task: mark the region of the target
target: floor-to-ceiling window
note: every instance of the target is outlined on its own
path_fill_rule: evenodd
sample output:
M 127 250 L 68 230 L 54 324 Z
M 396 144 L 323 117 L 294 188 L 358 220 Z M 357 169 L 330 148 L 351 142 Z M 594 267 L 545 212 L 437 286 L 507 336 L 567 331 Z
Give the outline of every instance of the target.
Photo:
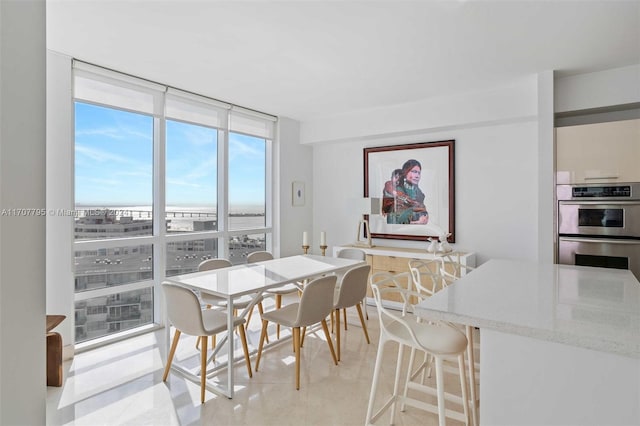
M 274 118 L 222 102 L 76 62 L 74 66 L 75 149 L 74 196 L 75 343 L 99 338 L 159 321 L 157 292 L 164 277 L 196 271 L 200 262 L 209 258 L 226 257 L 235 263 L 243 262 L 250 251 L 270 249 L 271 224 L 270 165 Z

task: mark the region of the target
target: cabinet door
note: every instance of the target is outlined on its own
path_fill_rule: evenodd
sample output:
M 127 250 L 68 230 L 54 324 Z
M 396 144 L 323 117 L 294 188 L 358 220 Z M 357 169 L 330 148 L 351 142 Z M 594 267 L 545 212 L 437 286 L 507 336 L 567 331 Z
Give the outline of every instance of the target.
M 401 305 L 403 302 L 402 297 L 396 293 L 387 293 L 382 295 L 382 299 L 400 303 Z M 398 279 L 398 284 L 403 288 L 407 289 L 409 285 L 409 276 L 405 276 Z M 409 302 L 413 304 L 417 302 L 414 297 L 411 297 Z M 373 270 L 372 273 L 383 272 L 390 272 L 385 270 Z M 370 287 L 368 291 L 368 296 L 373 297 Z
M 640 168 L 638 164 L 640 160 L 640 119 L 564 127 L 556 128 L 556 160 L 557 184 L 635 182 L 640 181 Z
M 371 258 L 372 273 L 381 272 L 387 272 L 393 274 L 397 274 L 407 272 L 409 272 L 409 261 L 414 260 L 413 258 L 407 257 L 386 256 L 382 255 L 376 255 Z M 394 294 L 384 294 L 382 299 L 398 302 L 402 302 L 401 296 Z M 402 277 L 399 281 L 403 288 L 409 288 L 410 282 L 409 277 Z M 409 303 L 416 303 L 417 301 L 413 296 Z M 369 296 L 372 297 L 371 291 L 369 288 Z M 412 285 L 411 290 L 415 290 Z
M 372 268 L 376 270 L 385 271 L 389 272 L 393 274 L 397 273 L 408 272 L 408 263 L 411 259 L 406 257 L 386 256 L 373 256 L 373 263 Z

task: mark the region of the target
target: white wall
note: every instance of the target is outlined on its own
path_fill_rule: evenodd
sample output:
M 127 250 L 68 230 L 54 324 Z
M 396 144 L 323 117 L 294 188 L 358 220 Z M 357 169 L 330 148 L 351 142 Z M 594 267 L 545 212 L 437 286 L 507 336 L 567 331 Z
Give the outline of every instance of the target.
M 555 244 L 556 236 L 556 229 L 555 176 L 554 112 L 553 107 L 554 97 L 554 74 L 552 70 L 538 74 L 538 210 L 538 261 L 552 264 L 555 260 L 556 248 Z
M 348 210 L 349 200 L 363 196 L 363 148 L 367 147 L 452 139 L 456 140 L 456 248 L 476 251 L 479 264 L 492 257 L 516 258 L 549 262 L 553 261 L 555 252 L 554 149 L 553 130 L 555 113 L 640 103 L 640 64 L 611 70 L 554 79 L 554 71 L 547 71 L 492 89 L 454 96 L 318 119 L 301 124 L 301 141 L 314 147 L 314 235 L 323 230 L 327 231 L 330 246 L 349 243 L 355 240 L 359 214 Z M 399 240 L 376 240 L 375 244 L 411 247 L 422 247 L 425 243 Z
M 45 217 L 33 215 L 0 215 L 0 425 L 45 425 L 46 390 L 45 355 Z M 41 0 L 27 2 L 0 0 L 0 209 L 41 209 L 45 207 L 45 2 Z
M 392 138 L 379 141 L 379 145 L 455 139 L 456 219 L 456 248 L 476 252 L 479 264 L 494 257 L 537 260 L 537 179 L 538 175 L 537 126 L 535 120 L 525 122 L 421 134 L 402 139 Z M 349 200 L 363 196 L 363 148 L 372 145 L 359 141 L 314 146 L 314 234 L 326 229 L 330 251 L 334 245 L 348 244 L 355 241 L 359 212 L 349 211 Z M 380 239 L 373 242 L 378 245 L 426 248 L 426 242 Z
M 313 174 L 312 147 L 301 145 L 299 137 L 300 131 L 298 122 L 282 116 L 279 120 L 278 134 L 279 138 L 279 164 L 275 169 L 278 173 L 280 199 L 278 204 L 280 216 L 280 256 L 288 256 L 301 253 L 302 235 L 304 231 L 311 233 L 313 224 Z M 304 206 L 292 206 L 292 181 L 305 182 L 306 197 Z
M 46 206 L 48 212 L 55 212 L 60 209 L 70 211 L 74 209 L 73 190 L 68 189 L 73 187 L 74 159 L 68 154 L 73 151 L 73 117 L 71 57 L 47 50 L 47 139 L 46 162 Z M 47 313 L 65 315 L 70 318 L 55 329 L 62 335 L 66 359 L 72 355 L 75 337 L 73 331 L 74 304 L 73 239 L 74 217 L 50 213 L 46 217 L 46 244 L 47 252 L 46 263 Z
M 640 102 L 640 64 L 590 73 L 568 76 L 556 79 L 554 108 L 556 113 L 560 112 L 575 111 L 619 105 L 631 104 Z
M 363 196 L 363 148 L 367 147 L 455 139 L 456 239 L 455 248 L 476 252 L 479 263 L 495 257 L 538 260 L 538 205 L 539 159 L 537 77 L 524 80 L 518 85 L 448 98 L 443 109 L 438 110 L 437 99 L 422 104 L 425 109 L 413 113 L 412 128 L 423 130 L 405 131 L 406 122 L 399 118 L 396 127 L 390 127 L 396 117 L 391 110 L 386 115 L 387 134 L 373 134 L 376 130 L 366 126 L 356 127 L 337 118 L 302 124 L 303 134 L 306 126 L 311 139 L 324 135 L 340 142 L 314 143 L 314 235 L 326 229 L 330 251 L 332 246 L 354 242 L 360 213 L 349 210 L 349 200 Z M 380 245 L 426 248 L 426 243 L 400 240 L 373 240 Z M 322 133 L 322 126 L 329 126 L 342 124 L 352 138 L 340 138 L 331 128 Z M 466 122 L 461 122 L 455 111 L 464 111 Z M 354 121 L 363 123 L 367 121 L 365 112 Z M 432 111 L 439 111 L 436 119 Z
M 524 117 L 532 118 L 537 115 L 537 99 L 536 76 L 528 76 L 491 89 L 439 98 L 431 98 L 416 102 L 355 112 L 336 116 L 324 117 L 302 123 L 300 139 L 302 143 L 334 142 L 339 141 L 346 142 L 358 139 L 365 140 L 386 139 L 390 136 L 401 137 L 427 131 L 444 130 L 485 125 L 520 120 Z

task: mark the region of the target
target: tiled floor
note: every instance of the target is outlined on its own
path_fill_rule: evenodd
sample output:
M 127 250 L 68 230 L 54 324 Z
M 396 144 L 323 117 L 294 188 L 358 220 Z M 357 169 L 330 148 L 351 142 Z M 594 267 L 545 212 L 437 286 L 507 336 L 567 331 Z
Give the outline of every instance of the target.
M 372 344 L 367 344 L 355 309 L 348 309 L 348 332 L 343 332 L 342 359 L 337 367 L 333 364 L 322 330 L 307 335 L 302 351 L 301 388 L 295 391 L 294 359 L 290 340 L 264 351 L 259 370 L 249 379 L 244 363 L 239 363 L 235 373 L 236 387 L 235 398 L 229 399 L 207 391 L 205 404 L 200 404 L 200 386 L 171 373 L 166 383 L 162 382 L 163 365 L 166 358 L 165 331 L 161 330 L 80 354 L 64 365 L 65 382 L 62 388 L 49 387 L 47 399 L 47 425 L 195 425 L 200 424 L 247 425 L 364 425 L 378 341 L 378 320 L 374 307 L 368 307 L 370 317 L 367 323 Z M 396 344 L 387 344 L 385 360 L 376 408 L 391 391 L 397 350 Z M 436 415 L 409 407 L 396 417 L 395 425 L 437 425 Z M 184 335 L 177 349 L 176 360 L 196 364 L 198 354 L 195 349 L 195 339 Z M 251 346 L 257 347 L 260 325 L 256 317 L 251 324 L 249 338 Z M 460 394 L 457 375 L 445 374 L 447 391 Z M 387 412 L 376 424 L 390 424 Z M 435 378 L 429 378 L 426 383 L 435 383 Z M 255 355 L 250 359 L 255 368 Z M 448 419 L 448 424 L 460 424 Z

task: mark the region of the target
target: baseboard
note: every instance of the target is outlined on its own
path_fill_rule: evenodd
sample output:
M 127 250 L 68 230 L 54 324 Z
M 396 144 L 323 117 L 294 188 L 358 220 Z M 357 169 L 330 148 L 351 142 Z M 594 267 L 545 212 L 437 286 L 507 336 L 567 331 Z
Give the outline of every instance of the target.
M 63 346 L 62 357 L 63 361 L 72 360 L 75 354 L 75 349 L 74 345 L 69 344 L 71 345 L 67 345 Z

